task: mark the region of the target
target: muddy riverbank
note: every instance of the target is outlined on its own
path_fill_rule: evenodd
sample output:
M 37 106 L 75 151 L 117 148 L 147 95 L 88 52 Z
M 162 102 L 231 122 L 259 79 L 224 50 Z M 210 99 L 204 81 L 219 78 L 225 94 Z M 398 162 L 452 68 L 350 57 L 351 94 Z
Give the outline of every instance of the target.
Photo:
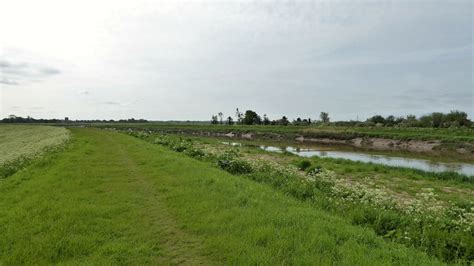
M 273 133 L 256 133 L 248 132 L 244 133 L 238 132 L 229 132 L 225 133 L 219 132 L 195 131 L 196 132 L 183 131 L 175 133 L 189 134 L 197 136 L 219 137 L 223 137 L 235 139 L 258 140 L 273 140 L 305 142 L 338 145 L 345 145 L 357 148 L 361 148 L 369 150 L 382 151 L 404 151 L 418 153 L 445 154 L 453 154 L 465 158 L 474 158 L 474 145 L 469 143 L 457 143 L 455 144 L 447 143 L 437 140 L 404 140 L 368 137 L 360 137 L 344 139 L 336 138 L 317 138 L 309 136 L 297 135 L 285 135 Z

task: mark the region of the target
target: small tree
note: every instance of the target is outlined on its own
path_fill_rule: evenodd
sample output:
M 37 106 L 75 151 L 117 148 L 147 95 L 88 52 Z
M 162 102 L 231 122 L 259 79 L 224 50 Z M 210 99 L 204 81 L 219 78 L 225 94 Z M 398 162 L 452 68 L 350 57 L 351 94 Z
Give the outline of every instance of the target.
M 289 124 L 289 121 L 287 117 L 285 116 L 283 116 L 281 120 L 280 119 L 279 124 L 286 126 Z
M 243 116 L 242 112 L 239 111 L 239 108 L 236 108 L 236 114 L 237 120 L 237 124 L 242 124 L 242 120 Z
M 445 119 L 448 123 L 447 122 L 447 126 L 469 126 L 471 122 L 467 117 L 468 117 L 467 113 L 460 111 L 454 110 L 456 111 L 451 111 L 451 112 L 445 115 Z
M 234 123 L 234 122 L 231 116 L 230 115 L 227 119 L 227 125 L 233 125 Z
M 211 124 L 218 124 L 218 117 L 216 115 L 212 115 L 211 122 Z
M 223 113 L 221 112 L 218 113 L 219 118 L 219 122 L 222 126 L 223 122 Z
M 270 125 L 271 122 L 270 121 L 266 114 L 264 114 L 263 119 L 263 124 L 266 125 Z
M 320 115 L 321 121 L 324 123 L 329 123 L 330 121 L 329 114 L 326 112 L 321 112 Z
M 386 117 L 385 120 L 385 124 L 388 126 L 393 126 L 395 123 L 395 117 L 392 115 L 390 115 Z
M 374 124 L 385 124 L 385 118 L 380 115 L 376 115 L 368 119 L 368 122 L 370 122 Z
M 432 126 L 437 128 L 442 126 L 444 119 L 444 114 L 442 113 L 437 112 L 433 112 L 431 116 L 432 116 Z
M 419 126 L 424 127 L 432 127 L 433 122 L 433 118 L 432 115 L 424 115 L 426 116 L 421 116 L 419 119 Z

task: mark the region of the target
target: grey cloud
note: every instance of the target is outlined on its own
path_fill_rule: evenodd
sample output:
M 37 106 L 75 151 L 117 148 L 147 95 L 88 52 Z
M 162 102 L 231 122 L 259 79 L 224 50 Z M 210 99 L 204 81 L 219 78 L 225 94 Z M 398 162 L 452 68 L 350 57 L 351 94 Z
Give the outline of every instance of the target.
M 8 62 L 3 60 L 0 60 L 0 68 L 6 68 L 11 66 L 12 65 Z
M 0 83 L 8 85 L 17 85 L 21 83 L 30 82 L 35 82 L 53 75 L 56 75 L 62 73 L 59 69 L 41 64 L 21 62 L 16 62 L 14 63 L 8 60 L 0 60 L 0 74 L 1 76 Z
M 39 71 L 44 74 L 49 75 L 53 75 L 62 73 L 61 72 L 61 71 L 55 68 L 47 67 L 45 68 L 41 68 Z
M 1 78 L 0 80 L 0 84 L 11 85 L 18 85 L 19 83 L 13 80 L 12 80 L 5 78 Z
M 118 102 L 110 101 L 104 101 L 106 102 L 102 102 L 101 104 L 110 105 L 122 105 Z

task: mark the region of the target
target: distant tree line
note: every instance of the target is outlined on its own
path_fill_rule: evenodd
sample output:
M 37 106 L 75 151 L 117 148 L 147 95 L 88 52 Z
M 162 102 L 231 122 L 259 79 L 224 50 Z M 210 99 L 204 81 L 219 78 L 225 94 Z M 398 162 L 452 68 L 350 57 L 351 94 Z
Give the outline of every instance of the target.
M 466 112 L 459 111 L 455 110 L 445 114 L 440 112 L 434 112 L 430 114 L 422 116 L 418 118 L 414 115 L 409 115 L 405 117 L 395 117 L 391 115 L 384 118 L 384 117 L 380 115 L 376 115 L 368 119 L 367 119 L 366 123 L 370 126 L 395 126 L 418 127 L 448 128 L 451 127 L 470 127 L 472 123 L 468 118 L 468 116 Z
M 428 127 L 437 128 L 460 127 L 470 127 L 474 124 L 469 120 L 466 112 L 458 111 L 457 110 L 446 113 L 434 112 L 430 114 L 422 116 L 418 118 L 414 115 L 408 115 L 405 117 L 396 117 L 392 115 L 385 117 L 379 115 L 375 115 L 369 118 L 365 121 L 342 121 L 330 122 L 330 118 L 328 112 L 321 112 L 319 116 L 320 120 L 313 120 L 310 118 L 297 118 L 290 122 L 286 115 L 279 119 L 271 120 L 265 113 L 262 117 L 252 110 L 248 110 L 243 113 L 237 108 L 234 122 L 233 116 L 229 116 L 224 121 L 222 112 L 219 112 L 218 115 L 212 115 L 211 120 L 211 124 L 231 125 L 235 124 L 242 125 L 284 125 L 307 126 L 313 124 L 324 124 L 336 126 L 358 126 L 362 127 L 366 126 L 387 127 Z
M 65 119 L 36 119 L 29 116 L 25 118 L 20 116 L 11 115 L 6 118 L 0 120 L 0 123 L 144 123 L 148 122 L 147 120 L 143 119 L 136 119 L 132 118 L 128 119 L 112 120 L 98 120 L 100 119 L 92 120 L 70 120 L 66 117 Z
M 255 112 L 256 111 L 248 110 L 243 113 L 237 108 L 236 111 L 236 121 L 232 116 L 228 116 L 225 120 L 223 118 L 224 116 L 222 112 L 219 112 L 218 115 L 211 115 L 211 124 L 221 124 L 232 125 L 236 124 L 241 125 L 285 125 L 283 126 L 292 125 L 309 125 L 315 122 L 310 119 L 312 118 L 299 118 L 299 117 L 291 122 L 289 120 L 286 116 L 281 116 L 283 117 L 279 119 L 271 120 L 265 113 L 262 117 Z M 330 123 L 329 114 L 325 112 L 321 112 L 320 116 L 321 120 L 319 123 Z

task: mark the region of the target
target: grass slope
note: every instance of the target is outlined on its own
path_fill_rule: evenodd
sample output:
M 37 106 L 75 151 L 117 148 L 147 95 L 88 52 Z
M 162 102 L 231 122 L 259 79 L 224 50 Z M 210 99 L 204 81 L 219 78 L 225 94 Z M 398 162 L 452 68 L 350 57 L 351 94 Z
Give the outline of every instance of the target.
M 65 151 L 48 156 L 8 178 L 0 181 L 0 264 L 41 264 L 58 263 L 65 264 L 152 263 L 255 264 L 259 263 L 363 265 L 383 264 L 414 265 L 437 263 L 421 253 L 396 244 L 387 243 L 372 232 L 352 225 L 263 185 L 231 175 L 212 166 L 122 134 L 90 129 L 73 129 L 73 142 Z

